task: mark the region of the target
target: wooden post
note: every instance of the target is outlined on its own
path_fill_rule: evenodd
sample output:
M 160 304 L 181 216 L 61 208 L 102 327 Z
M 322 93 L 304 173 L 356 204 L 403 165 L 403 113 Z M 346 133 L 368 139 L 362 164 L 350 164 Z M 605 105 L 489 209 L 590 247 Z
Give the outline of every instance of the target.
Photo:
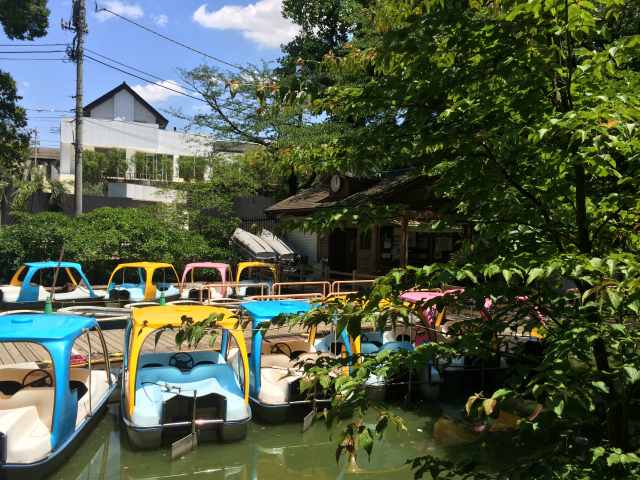
M 406 216 L 401 216 L 401 228 L 400 243 L 401 241 L 400 250 L 400 267 L 403 268 L 408 265 L 408 220 Z

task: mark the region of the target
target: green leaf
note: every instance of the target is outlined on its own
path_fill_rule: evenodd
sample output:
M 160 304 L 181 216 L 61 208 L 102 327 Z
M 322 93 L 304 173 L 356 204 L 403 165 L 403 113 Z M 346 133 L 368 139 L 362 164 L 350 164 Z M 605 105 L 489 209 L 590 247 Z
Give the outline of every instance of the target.
M 598 390 L 606 394 L 610 393 L 609 392 L 609 389 L 606 384 L 602 381 L 593 381 L 595 382 L 591 382 L 593 387 L 594 387 Z
M 467 269 L 463 269 L 462 271 L 466 277 L 470 279 L 474 284 L 478 284 L 478 280 L 476 276 L 472 271 Z
M 495 399 L 491 398 L 489 399 L 485 399 L 482 404 L 484 411 L 485 415 L 490 416 L 494 413 L 497 402 Z
M 545 273 L 545 269 L 537 267 L 530 270 L 529 273 L 526 284 L 529 285 L 539 278 L 543 276 Z
M 499 400 L 512 394 L 512 390 L 504 388 L 503 388 L 496 390 L 493 394 L 491 398 L 497 400 Z
M 628 379 L 628 383 L 633 385 L 639 381 L 640 381 L 640 370 L 639 370 L 635 367 L 627 365 L 623 367 Z
M 370 460 L 372 451 L 373 450 L 374 442 L 373 438 L 368 428 L 366 428 L 359 434 L 358 441 L 358 445 L 365 450 Z
M 555 414 L 559 417 L 562 417 L 562 415 L 564 411 L 565 406 L 565 402 L 564 400 L 560 400 L 554 407 L 553 410 Z
M 616 311 L 620 306 L 623 300 L 619 293 L 615 290 L 609 287 L 606 291 L 611 304 Z
M 511 280 L 512 276 L 512 271 L 507 269 L 503 269 L 502 272 L 504 278 L 506 283 L 509 284 Z

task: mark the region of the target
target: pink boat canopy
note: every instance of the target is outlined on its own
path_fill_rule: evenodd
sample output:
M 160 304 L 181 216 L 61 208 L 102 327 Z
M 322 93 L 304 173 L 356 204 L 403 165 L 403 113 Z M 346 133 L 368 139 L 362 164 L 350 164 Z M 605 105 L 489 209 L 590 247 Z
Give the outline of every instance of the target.
M 187 275 L 191 272 L 197 269 L 207 269 L 216 270 L 220 273 L 221 282 L 227 282 L 232 280 L 231 269 L 230 265 L 225 263 L 217 262 L 197 262 L 193 263 L 190 263 L 186 265 L 182 275 L 181 281 L 182 285 L 186 283 Z

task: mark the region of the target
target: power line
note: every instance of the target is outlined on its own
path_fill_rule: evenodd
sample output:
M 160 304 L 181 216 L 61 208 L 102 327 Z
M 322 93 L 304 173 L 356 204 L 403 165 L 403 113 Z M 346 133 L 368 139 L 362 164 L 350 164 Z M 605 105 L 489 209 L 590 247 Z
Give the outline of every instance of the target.
M 66 113 L 72 113 L 73 109 L 66 110 L 62 110 L 46 107 L 23 107 L 24 110 L 38 112 L 51 113 L 49 112 Z
M 245 68 L 222 59 L 211 55 L 165 35 L 141 24 L 103 7 L 98 9 L 96 3 L 96 12 L 104 11 L 109 13 L 122 19 L 157 36 L 182 47 L 211 59 L 215 61 L 241 71 L 246 70 Z
M 0 44 L 0 47 L 43 47 L 62 46 L 66 46 L 69 44 L 65 43 L 36 43 L 38 44 L 30 43 L 24 43 L 22 44 Z
M 105 55 L 99 53 L 95 51 L 88 48 L 85 48 L 86 51 L 98 56 L 106 60 L 121 66 L 128 69 L 138 72 L 147 76 L 161 81 L 161 82 L 166 81 L 166 79 L 126 64 Z M 199 93 L 199 92 L 187 86 L 173 82 L 174 83 L 184 89 L 190 91 L 194 93 Z
M 109 64 L 93 57 L 89 55 L 85 55 L 85 57 L 93 61 L 118 71 L 125 74 L 146 82 L 184 96 L 200 101 L 204 103 L 209 103 L 202 98 L 197 97 L 176 89 L 167 86 L 148 79 L 136 74 L 132 73 L 120 68 Z
M 0 54 L 31 54 L 35 53 L 39 54 L 48 53 L 64 53 L 67 51 L 65 50 L 24 50 L 20 51 L 0 51 Z
M 65 57 L 61 58 L 45 58 L 31 57 L 27 58 L 23 57 L 0 57 L 0 60 L 13 61 L 60 61 L 67 62 L 70 60 L 69 59 Z

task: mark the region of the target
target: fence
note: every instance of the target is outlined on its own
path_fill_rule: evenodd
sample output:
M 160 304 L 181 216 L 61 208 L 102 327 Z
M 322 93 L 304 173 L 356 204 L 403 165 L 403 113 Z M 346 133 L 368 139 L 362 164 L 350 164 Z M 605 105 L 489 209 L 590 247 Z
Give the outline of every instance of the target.
M 241 219 L 241 228 L 250 232 L 259 234 L 263 228 L 273 232 L 277 228 L 278 222 L 277 218 L 270 217 L 264 216 L 259 217 L 246 217 Z

